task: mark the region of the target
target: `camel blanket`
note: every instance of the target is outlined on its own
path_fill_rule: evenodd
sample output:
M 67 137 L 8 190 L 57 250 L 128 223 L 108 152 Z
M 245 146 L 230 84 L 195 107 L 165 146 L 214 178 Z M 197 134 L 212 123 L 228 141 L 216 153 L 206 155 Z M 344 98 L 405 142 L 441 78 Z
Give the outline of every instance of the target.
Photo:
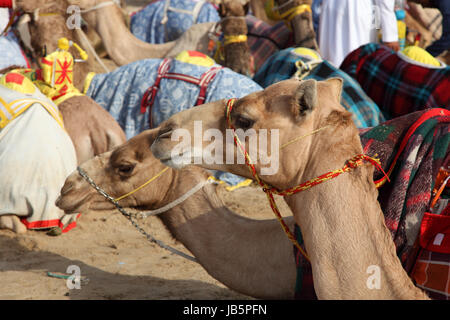
M 349 54 L 343 62 L 340 68 L 358 81 L 362 88 L 377 104 L 386 117 L 393 118 L 427 108 L 450 108 L 450 67 L 438 68 L 425 67 L 405 60 L 393 51 L 384 46 L 376 44 L 368 44 L 361 47 Z
M 397 250 L 398 257 L 406 271 L 410 274 L 417 261 L 417 253 L 420 248 L 417 240 L 420 232 L 422 235 L 429 224 L 422 224 L 425 212 L 429 210 L 432 193 L 439 170 L 444 165 L 447 169 L 450 158 L 450 111 L 443 109 L 431 109 L 416 112 L 391 120 L 371 129 L 364 129 L 360 131 L 360 138 L 366 154 L 380 159 L 383 168 L 389 175 L 391 182 L 387 182 L 382 173 L 376 170 L 374 174 L 374 181 L 379 187 L 379 194 L 378 198 L 385 217 L 386 225 L 390 231 Z M 312 281 L 311 266 L 294 247 L 298 273 L 296 292 L 296 298 L 310 299 L 315 297 Z M 435 258 L 442 267 L 440 273 L 428 275 L 440 279 L 445 278 L 444 288 L 448 280 L 450 261 L 450 250 L 447 255 L 438 255 L 427 257 L 430 261 Z M 428 238 L 433 239 L 440 233 L 446 233 L 450 238 L 450 224 L 447 218 L 447 224 L 442 229 L 429 230 Z M 296 227 L 297 240 L 302 243 L 301 231 Z M 437 296 L 433 297 L 441 298 L 446 296 Z M 432 294 L 431 290 L 426 292 Z M 417 280 L 418 276 L 412 279 Z
M 6 34 L 0 37 L 0 70 L 14 65 L 26 67 L 29 66 L 24 54 L 21 49 L 19 42 L 17 38 L 10 29 Z M 10 17 L 9 9 L 5 8 L 0 8 L 0 35 L 8 24 Z
M 65 215 L 63 211 L 55 206 L 55 202 L 68 175 L 75 170 L 77 164 L 75 151 L 71 140 L 66 132 L 49 113 L 43 105 L 36 102 L 30 106 L 27 110 L 6 125 L 0 132 L 0 174 L 1 178 L 0 199 L 0 215 L 12 214 L 22 217 L 22 221 L 28 229 L 48 228 L 58 226 L 66 232 L 75 226 L 76 214 Z M 37 99 L 48 104 L 54 104 L 36 89 L 34 94 L 23 94 L 0 85 L 0 98 L 8 104 L 21 99 Z
M 141 102 L 146 91 L 155 84 L 161 59 L 145 59 L 123 66 L 107 74 L 98 74 L 94 76 L 87 90 L 87 94 L 110 113 L 124 130 L 128 139 L 149 128 L 149 110 L 151 109 L 151 117 L 154 128 L 174 114 L 190 108 L 196 104 L 200 91 L 200 87 L 190 82 L 177 79 L 162 78 L 152 107 L 146 108 L 145 113 L 141 113 Z M 225 99 L 243 97 L 253 92 L 263 90 L 260 86 L 247 77 L 237 73 L 227 68 L 221 68 L 207 87 L 204 103 Z M 168 72 L 173 74 L 186 75 L 199 78 L 206 72 L 212 68 L 221 66 L 215 64 L 210 67 L 201 66 L 183 62 L 176 60 L 172 60 Z M 233 186 L 244 180 L 228 173 L 224 173 L 217 177 Z
M 281 22 L 273 26 L 272 26 L 253 16 L 247 14 L 246 19 L 248 31 L 248 43 L 254 62 L 255 71 L 257 71 L 264 63 L 271 56 L 278 51 L 294 45 L 292 32 L 289 31 L 284 22 Z
M 379 109 L 372 99 L 367 96 L 356 81 L 340 69 L 336 68 L 326 61 L 322 61 L 314 66 L 307 76 L 302 79 L 314 79 L 320 81 L 332 77 L 339 77 L 344 80 L 343 93 L 342 91 L 341 103 L 346 109 L 352 113 L 352 118 L 355 124 L 358 128 L 362 128 L 375 126 L 384 121 L 384 118 Z M 295 63 L 299 60 L 307 64 L 311 62 L 311 58 L 306 56 L 297 54 L 294 48 L 287 48 L 276 53 L 269 58 L 254 76 L 253 79 L 264 88 L 277 82 L 291 78 L 297 70 Z
M 194 24 L 199 23 L 212 22 L 216 22 L 220 19 L 216 9 L 212 4 L 202 0 L 160 0 L 149 4 L 131 16 L 130 31 L 138 38 L 143 41 L 151 43 L 163 43 L 175 40 L 177 39 Z

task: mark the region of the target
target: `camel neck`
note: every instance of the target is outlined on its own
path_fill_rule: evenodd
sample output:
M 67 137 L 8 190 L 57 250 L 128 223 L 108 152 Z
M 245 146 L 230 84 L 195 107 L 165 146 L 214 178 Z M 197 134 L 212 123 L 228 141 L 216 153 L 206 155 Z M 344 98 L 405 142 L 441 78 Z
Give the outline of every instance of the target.
M 175 42 L 169 42 L 162 44 L 150 44 L 137 39 L 129 30 L 125 24 L 119 10 L 113 6 L 109 6 L 96 11 L 96 23 L 95 28 L 102 39 L 108 53 L 114 61 L 120 65 L 123 65 L 138 60 L 149 58 L 163 58 L 169 50 L 175 45 Z
M 402 267 L 397 255 L 390 233 L 385 224 L 383 214 L 377 199 L 378 193 L 373 182 L 373 169 L 369 163 L 314 187 L 286 198 L 287 203 L 293 212 L 296 220 L 301 229 L 306 249 L 311 260 L 316 295 L 321 299 L 411 299 L 426 298 L 420 289 L 415 287 Z M 337 169 L 341 167 L 342 161 L 337 162 L 322 156 L 320 165 L 316 163 L 305 170 L 309 176 L 316 176 L 325 173 L 324 168 L 334 167 Z
M 293 299 L 296 273 L 292 245 L 285 236 L 276 220 L 253 220 L 242 217 L 229 210 L 216 195 L 216 186 L 207 185 L 198 192 L 176 207 L 161 216 L 162 220 L 174 236 L 190 250 L 209 274 L 232 289 L 254 297 L 269 299 Z M 201 181 L 197 179 L 185 179 L 181 182 L 173 183 L 173 193 L 165 200 L 172 201 L 179 197 Z M 293 220 L 289 224 L 293 228 Z

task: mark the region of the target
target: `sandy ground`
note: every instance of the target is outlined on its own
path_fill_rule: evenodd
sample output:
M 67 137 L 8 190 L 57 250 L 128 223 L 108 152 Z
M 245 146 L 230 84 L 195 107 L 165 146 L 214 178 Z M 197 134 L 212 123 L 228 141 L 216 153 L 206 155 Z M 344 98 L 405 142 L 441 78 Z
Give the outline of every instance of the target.
M 8 230 L 0 230 L 0 299 L 252 299 L 229 289 L 213 278 L 199 265 L 164 250 L 149 242 L 118 212 L 109 213 L 86 213 L 80 217 L 77 227 L 59 237 L 52 237 L 41 231 L 30 231 L 20 236 Z M 237 213 L 251 218 L 274 218 L 264 193 L 258 188 L 251 186 L 230 192 L 221 188 L 219 193 L 227 205 Z M 47 277 L 47 271 L 64 273 L 70 265 L 80 266 L 81 275 L 90 279 L 87 284 L 82 283 L 80 290 L 69 290 L 66 285 L 66 280 Z M 145 229 L 157 238 L 180 250 L 189 253 L 180 242 L 174 240 L 158 218 L 152 217 L 143 222 Z M 289 214 L 288 209 L 280 198 L 283 212 Z

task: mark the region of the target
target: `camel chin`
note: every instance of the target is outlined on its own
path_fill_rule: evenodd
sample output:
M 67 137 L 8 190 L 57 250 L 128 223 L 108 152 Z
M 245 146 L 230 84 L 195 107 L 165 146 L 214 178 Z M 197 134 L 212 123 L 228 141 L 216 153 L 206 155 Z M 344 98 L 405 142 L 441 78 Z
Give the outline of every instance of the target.
M 25 225 L 22 223 L 17 215 L 11 215 L 13 214 L 9 215 L 1 215 L 0 218 L 0 229 L 7 229 L 19 234 L 21 234 L 26 233 L 27 229 Z

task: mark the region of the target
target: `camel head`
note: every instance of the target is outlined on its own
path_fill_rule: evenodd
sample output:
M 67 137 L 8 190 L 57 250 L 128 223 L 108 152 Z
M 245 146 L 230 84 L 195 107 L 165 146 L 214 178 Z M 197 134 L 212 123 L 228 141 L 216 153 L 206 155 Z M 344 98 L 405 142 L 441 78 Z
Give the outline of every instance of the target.
M 340 105 L 340 98 L 342 87 L 342 79 L 333 78 L 323 81 L 290 79 L 275 84 L 262 91 L 253 93 L 234 102 L 230 116 L 231 122 L 249 154 L 261 179 L 275 187 L 284 188 L 284 181 L 288 184 L 302 172 L 320 143 L 333 143 L 331 139 L 323 138 L 330 135 L 341 137 L 344 130 L 350 129 L 350 134 L 358 137 L 357 130 L 351 119 L 351 114 Z M 195 163 L 204 168 L 226 171 L 250 178 L 254 178 L 243 161 L 241 151 L 234 143 L 232 130 L 228 129 L 226 110 L 227 100 L 221 100 L 193 108 L 176 114 L 161 125 L 158 136 L 151 148 L 154 155 L 167 165 L 178 168 Z M 323 130 L 315 134 L 307 135 L 318 129 Z M 291 161 L 294 156 L 297 161 Z M 301 136 L 305 137 L 296 141 Z
M 219 13 L 222 19 L 220 22 L 224 37 L 223 47 L 223 54 L 218 57 L 220 63 L 236 72 L 246 75 L 251 77 L 254 72 L 253 62 L 247 40 L 248 29 L 245 17 L 248 11 L 248 2 L 245 4 L 238 0 L 222 0 L 219 7 Z
M 30 44 L 23 39 L 27 46 L 31 46 L 33 53 L 35 59 L 45 56 L 48 53 L 54 52 L 57 48 L 57 43 L 58 39 L 65 37 L 72 40 L 71 32 L 66 26 L 66 21 L 67 17 L 66 13 L 67 5 L 66 1 L 20 0 L 16 2 L 17 9 L 25 13 L 21 18 L 28 20 L 28 28 L 30 40 Z
M 166 168 L 151 154 L 150 147 L 158 131 L 154 129 L 145 131 L 113 150 L 102 154 L 85 162 L 80 166 L 96 184 L 112 197 L 117 198 L 128 193 L 143 184 Z M 78 172 L 74 171 L 66 180 L 56 204 L 67 213 L 72 212 L 83 212 L 87 210 L 104 210 L 115 209 L 114 205 L 97 192 Z M 118 202 L 121 206 L 146 209 L 151 209 L 163 199 L 169 187 L 173 171 L 169 169 L 158 177 L 156 182 L 147 186 Z

